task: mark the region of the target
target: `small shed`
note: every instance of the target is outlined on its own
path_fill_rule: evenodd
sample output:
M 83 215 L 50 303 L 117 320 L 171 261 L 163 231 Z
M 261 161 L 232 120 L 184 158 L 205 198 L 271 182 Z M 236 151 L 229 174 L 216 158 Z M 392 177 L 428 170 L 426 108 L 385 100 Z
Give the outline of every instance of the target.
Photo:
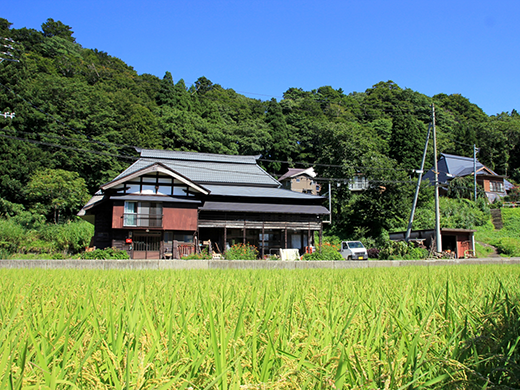
M 457 258 L 464 258 L 475 253 L 475 245 L 474 234 L 476 230 L 466 229 L 452 229 L 442 228 L 441 230 L 442 252 L 449 251 L 455 254 Z M 435 241 L 435 229 L 429 229 L 425 230 L 413 230 L 410 235 L 410 240 L 423 242 L 427 248 L 431 248 Z M 406 232 L 397 232 L 395 233 L 390 233 L 390 239 L 394 241 L 401 241 L 405 239 Z

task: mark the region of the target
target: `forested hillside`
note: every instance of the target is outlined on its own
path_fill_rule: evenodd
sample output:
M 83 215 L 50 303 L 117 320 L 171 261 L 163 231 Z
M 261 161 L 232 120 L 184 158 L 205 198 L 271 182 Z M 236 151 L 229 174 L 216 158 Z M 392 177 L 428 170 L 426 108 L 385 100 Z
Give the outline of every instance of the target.
M 57 221 L 57 210 L 65 217 L 74 214 L 87 195 L 72 191 L 65 197 L 68 203 L 60 199 L 62 187 L 82 188 L 83 180 L 90 195 L 130 164 L 137 155 L 133 147 L 139 147 L 217 153 L 262 155 L 261 163 L 270 174 L 282 175 L 288 167 L 314 166 L 326 192 L 329 178 L 332 183 L 334 229 L 364 235 L 400 228 L 406 225 L 416 178 L 413 169 L 419 169 L 428 124 L 431 119 L 431 103 L 435 105 L 438 146 L 440 152 L 472 156 L 474 143 L 480 148 L 479 160 L 497 172 L 520 181 L 520 116 L 515 110 L 489 116 L 463 96 L 440 94 L 432 97 L 400 87 L 391 81 L 380 82 L 362 92 L 348 92 L 325 85 L 309 92 L 296 87 L 286 91 L 280 101 L 251 99 L 213 82 L 202 76 L 194 82 L 168 72 L 161 78 L 147 74 L 138 75 L 131 66 L 103 51 L 83 47 L 74 38 L 72 28 L 59 21 L 49 19 L 41 25 L 41 31 L 24 28 L 14 30 L 6 19 L 0 19 L 0 37 L 6 38 L 3 59 L 19 59 L 19 62 L 5 60 L 0 63 L 0 112 L 16 112 L 15 118 L 0 117 L 0 213 L 13 215 L 23 210 L 41 211 L 49 221 Z M 360 195 L 353 195 L 344 184 L 356 174 L 363 174 L 370 180 L 371 188 Z M 65 184 L 55 190 L 57 195 L 41 192 L 60 177 Z M 429 202 L 431 193 L 426 188 L 420 202 Z M 430 150 L 427 167 L 431 166 L 434 157 Z

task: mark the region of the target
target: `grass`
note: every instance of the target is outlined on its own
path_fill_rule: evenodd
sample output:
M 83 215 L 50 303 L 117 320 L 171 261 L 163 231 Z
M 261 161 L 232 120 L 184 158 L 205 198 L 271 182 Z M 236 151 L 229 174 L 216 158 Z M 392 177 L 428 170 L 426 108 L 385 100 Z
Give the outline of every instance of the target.
M 520 256 L 520 240 L 517 238 L 520 237 L 520 209 L 509 208 L 501 208 L 502 212 L 503 228 L 499 230 L 495 230 L 493 225 L 490 221 L 485 225 L 478 228 L 475 237 L 476 241 L 491 245 L 497 248 L 498 253 L 504 256 Z M 485 251 L 477 247 L 477 255 L 480 257 L 485 257 L 488 247 Z
M 518 363 L 520 266 L 453 266 L 449 267 L 383 269 L 275 271 L 257 270 L 155 271 L 0 270 L 1 304 L 0 309 L 0 388 L 186 389 L 447 388 L 518 387 Z

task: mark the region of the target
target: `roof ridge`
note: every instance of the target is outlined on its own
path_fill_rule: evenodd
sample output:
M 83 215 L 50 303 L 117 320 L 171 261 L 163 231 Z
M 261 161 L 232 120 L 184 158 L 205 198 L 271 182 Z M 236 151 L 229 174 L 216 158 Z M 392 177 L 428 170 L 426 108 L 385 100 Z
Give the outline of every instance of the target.
M 230 162 L 242 164 L 256 164 L 261 155 L 237 155 L 213 153 L 180 151 L 156 149 L 135 148 L 140 153 L 140 157 L 146 159 L 152 158 L 153 159 L 162 159 L 181 160 L 200 161 L 223 162 Z

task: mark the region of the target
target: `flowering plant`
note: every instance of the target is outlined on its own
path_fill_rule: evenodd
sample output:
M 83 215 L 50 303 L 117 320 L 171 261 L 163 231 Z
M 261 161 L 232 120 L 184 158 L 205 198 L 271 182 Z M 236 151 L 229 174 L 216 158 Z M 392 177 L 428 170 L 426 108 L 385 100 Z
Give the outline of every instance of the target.
M 255 246 L 247 244 L 246 245 L 242 244 L 234 244 L 231 248 L 227 249 L 224 255 L 226 260 L 256 260 L 258 256 L 258 250 Z

